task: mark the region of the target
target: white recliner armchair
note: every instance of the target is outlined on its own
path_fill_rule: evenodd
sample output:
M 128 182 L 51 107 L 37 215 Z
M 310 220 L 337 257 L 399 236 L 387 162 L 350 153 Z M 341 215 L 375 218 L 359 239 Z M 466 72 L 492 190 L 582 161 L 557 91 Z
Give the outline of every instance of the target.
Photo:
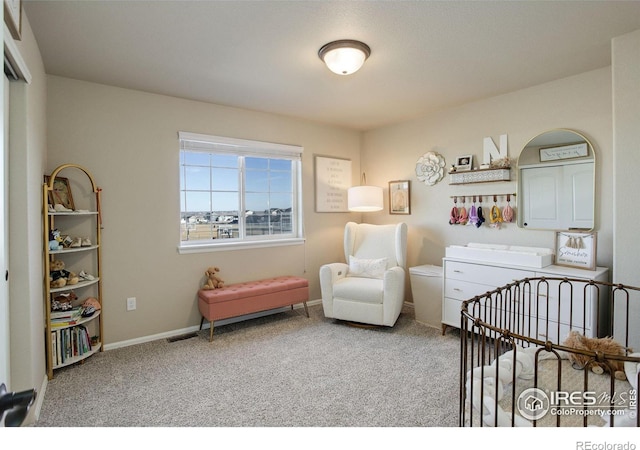
M 407 225 L 403 223 L 388 225 L 358 224 L 349 221 L 345 226 L 344 241 L 345 263 L 330 263 L 320 267 L 320 284 L 325 317 L 361 323 L 393 327 L 399 316 L 404 302 L 406 271 Z

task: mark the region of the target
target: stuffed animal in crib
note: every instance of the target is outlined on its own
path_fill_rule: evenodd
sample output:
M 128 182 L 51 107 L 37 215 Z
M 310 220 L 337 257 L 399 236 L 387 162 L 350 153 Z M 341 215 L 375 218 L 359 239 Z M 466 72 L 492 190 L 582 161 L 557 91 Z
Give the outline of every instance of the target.
M 208 290 L 220 288 L 224 287 L 224 281 L 215 274 L 221 270 L 217 267 L 209 267 L 205 272 L 207 279 L 206 284 L 201 288 Z
M 611 337 L 599 338 L 589 338 L 576 331 L 571 331 L 562 345 L 570 348 L 612 355 L 626 355 L 625 348 Z M 617 360 L 606 360 L 599 362 L 589 356 L 571 352 L 567 352 L 570 360 L 574 368 L 581 370 L 587 369 L 597 374 L 601 374 L 606 370 L 613 374 L 616 379 L 623 380 L 627 379 L 624 370 L 624 362 Z

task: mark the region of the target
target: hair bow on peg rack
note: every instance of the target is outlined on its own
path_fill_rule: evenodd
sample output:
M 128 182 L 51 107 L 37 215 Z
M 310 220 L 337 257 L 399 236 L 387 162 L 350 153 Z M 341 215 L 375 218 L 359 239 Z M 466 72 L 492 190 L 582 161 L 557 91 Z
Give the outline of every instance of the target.
M 503 221 L 502 214 L 500 209 L 497 205 L 497 196 L 494 194 L 493 199 L 494 203 L 490 211 L 490 221 L 491 227 L 496 228 L 500 228 Z
M 459 213 L 458 224 L 462 225 L 466 225 L 467 224 L 469 219 L 467 209 L 466 211 L 465 202 L 465 197 L 462 197 L 462 205 L 459 210 Z
M 503 218 L 504 222 L 513 222 L 514 216 L 514 212 L 510 204 L 511 196 L 511 194 L 507 194 L 506 198 L 507 200 L 507 205 L 504 207 L 503 212 Z
M 515 215 L 514 211 L 510 204 L 511 196 L 516 196 L 515 192 L 508 194 L 492 194 L 488 195 L 458 196 L 451 196 L 454 200 L 454 206 L 451 210 L 449 220 L 449 224 L 474 225 L 479 228 L 487 219 L 492 228 L 501 228 L 502 224 L 508 222 L 513 222 Z M 488 218 L 485 218 L 485 212 L 482 207 L 483 197 L 493 197 L 493 206 L 488 211 Z M 502 209 L 498 204 L 498 197 L 506 197 L 506 205 Z M 468 211 L 465 206 L 467 196 L 473 202 Z M 462 206 L 458 208 L 458 199 L 461 200 Z M 476 207 L 476 202 L 480 203 Z
M 476 202 L 476 196 L 473 196 L 473 203 L 470 209 L 468 223 L 471 225 L 476 225 L 476 227 L 479 220 L 479 219 L 477 211 Z
M 458 224 L 459 218 L 459 213 L 457 205 L 457 197 L 454 197 L 454 205 L 451 210 L 450 215 L 449 224 L 453 225 Z

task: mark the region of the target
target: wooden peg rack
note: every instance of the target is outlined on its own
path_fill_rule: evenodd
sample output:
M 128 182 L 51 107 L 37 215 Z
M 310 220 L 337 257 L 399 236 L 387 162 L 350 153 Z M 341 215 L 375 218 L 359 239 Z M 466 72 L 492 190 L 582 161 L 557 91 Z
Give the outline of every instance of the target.
M 511 201 L 511 196 L 516 197 L 516 193 L 504 193 L 500 194 L 487 194 L 465 195 L 453 195 L 449 197 L 453 199 L 456 204 L 459 198 L 463 203 L 466 202 L 467 197 L 474 202 L 478 202 L 482 203 L 484 198 L 492 198 L 494 202 L 498 202 L 498 197 L 506 197 L 507 202 Z

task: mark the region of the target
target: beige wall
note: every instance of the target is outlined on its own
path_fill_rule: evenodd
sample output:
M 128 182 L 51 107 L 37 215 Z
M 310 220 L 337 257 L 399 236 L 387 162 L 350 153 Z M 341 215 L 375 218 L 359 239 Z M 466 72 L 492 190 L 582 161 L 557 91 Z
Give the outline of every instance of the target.
M 615 164 L 613 178 L 616 191 L 614 217 L 616 227 L 614 269 L 615 269 L 615 280 L 640 286 L 640 274 L 637 269 L 638 255 L 638 225 L 640 221 L 640 209 L 632 206 L 640 187 L 640 178 L 637 173 L 640 168 L 640 128 L 637 121 L 640 116 L 640 30 L 613 40 L 613 83 L 614 115 L 613 119 Z
M 407 216 L 389 215 L 385 212 L 367 215 L 366 220 L 375 223 L 406 221 L 409 227 L 408 265 L 413 266 L 423 264 L 440 264 L 447 245 L 463 245 L 469 242 L 502 243 L 548 247 L 554 247 L 555 233 L 548 231 L 520 230 L 515 223 L 504 225 L 501 229 L 467 226 L 453 226 L 448 223 L 454 195 L 480 195 L 516 192 L 516 177 L 513 169 L 511 181 L 449 186 L 449 175 L 432 187 L 418 181 L 415 174 L 415 166 L 419 157 L 430 150 L 444 155 L 448 168 L 458 156 L 473 154 L 475 161 L 481 161 L 483 153 L 483 138 L 490 136 L 498 146 L 500 135 L 507 134 L 509 156 L 516 160 L 527 141 L 539 133 L 554 128 L 570 128 L 585 134 L 594 145 L 597 156 L 597 198 L 596 225 L 598 233 L 598 265 L 611 267 L 613 254 L 612 191 L 612 129 L 611 80 L 610 67 L 438 112 L 416 120 L 374 130 L 364 133 L 362 158 L 369 182 L 386 187 L 389 180 L 410 179 L 412 184 L 412 214 Z M 491 206 L 494 201 L 486 198 L 483 206 Z M 500 205 L 505 205 L 505 198 L 499 198 Z
M 104 249 L 105 343 L 110 344 L 196 325 L 199 321 L 195 293 L 202 280 L 202 271 L 209 265 L 221 266 L 221 275 L 228 283 L 287 273 L 305 276 L 310 280 L 312 298 L 320 298 L 317 275 L 320 264 L 343 259 L 341 240 L 344 223 L 348 220 L 360 220 L 360 216 L 348 214 L 319 214 L 314 212 L 313 185 L 313 154 L 348 157 L 354 161 L 354 180 L 358 180 L 361 139 L 363 166 L 368 182 L 386 187 L 389 180 L 406 179 L 412 180 L 412 214 L 408 216 L 389 215 L 387 211 L 364 214 L 361 220 L 373 223 L 405 221 L 410 225 L 408 265 L 440 264 L 446 245 L 473 242 L 490 242 L 553 247 L 554 232 L 520 230 L 514 223 L 499 229 L 452 226 L 447 223 L 453 195 L 473 195 L 516 192 L 516 181 L 449 187 L 448 178 L 431 187 L 417 181 L 414 170 L 417 159 L 427 151 L 439 151 L 450 164 L 456 156 L 471 154 L 481 160 L 483 137 L 490 136 L 497 142 L 501 134 L 508 134 L 510 155 L 515 159 L 526 142 L 540 132 L 557 127 L 573 128 L 591 138 L 598 156 L 597 186 L 598 265 L 612 267 L 612 179 L 604 175 L 612 172 L 611 71 L 607 68 L 436 113 L 424 118 L 363 133 L 309 123 L 304 121 L 49 76 L 48 81 L 48 107 L 49 171 L 65 161 L 88 166 L 103 189 Z M 304 147 L 304 185 L 306 246 L 182 255 L 177 254 L 178 180 L 177 130 L 300 145 Z M 124 300 L 132 295 L 138 298 L 138 310 L 127 313 Z
M 312 299 L 320 299 L 318 272 L 321 264 L 342 258 L 342 233 L 344 225 L 349 219 L 358 220 L 360 215 L 345 213 L 314 213 L 313 154 L 344 157 L 353 160 L 353 177 L 357 180 L 360 161 L 360 133 L 339 128 L 314 124 L 300 120 L 50 76 L 48 80 L 48 173 L 60 164 L 71 162 L 84 166 L 92 172 L 102 191 L 103 227 L 103 280 L 105 339 L 106 345 L 199 325 L 196 291 L 204 281 L 204 270 L 213 264 L 221 268 L 220 276 L 229 283 L 285 274 L 299 275 L 309 278 Z M 303 163 L 304 221 L 307 240 L 305 245 L 258 249 L 190 254 L 177 254 L 179 221 L 178 131 L 184 131 L 304 146 Z M 137 297 L 137 311 L 126 312 L 126 297 Z
M 615 193 L 614 210 L 615 235 L 614 244 L 615 256 L 613 261 L 614 281 L 640 287 L 640 273 L 638 269 L 638 257 L 640 250 L 638 235 L 638 225 L 640 221 L 640 209 L 635 205 L 640 186 L 640 178 L 637 173 L 640 168 L 640 128 L 637 121 L 640 116 L 640 30 L 614 39 L 612 47 L 613 71 L 613 102 L 614 106 L 613 117 L 615 165 L 613 175 Z M 636 291 L 631 308 L 631 317 L 640 317 L 640 296 Z M 631 345 L 637 350 L 640 345 L 640 329 L 632 327 Z

